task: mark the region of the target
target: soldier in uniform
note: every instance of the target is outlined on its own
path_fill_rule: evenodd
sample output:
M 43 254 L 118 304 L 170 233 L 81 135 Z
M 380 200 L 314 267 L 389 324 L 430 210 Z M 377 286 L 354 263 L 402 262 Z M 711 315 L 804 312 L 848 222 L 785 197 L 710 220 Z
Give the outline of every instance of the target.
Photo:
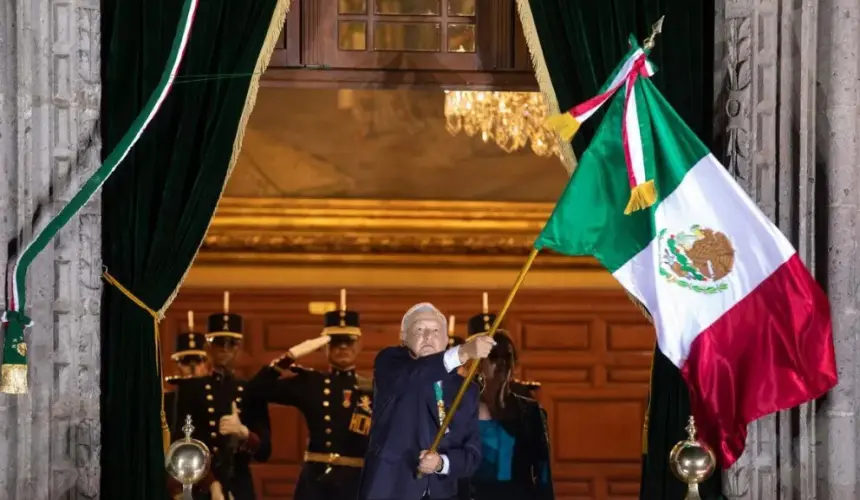
M 243 337 L 241 316 L 228 312 L 229 296 L 226 292 L 224 312 L 211 315 L 206 336 L 208 350 L 212 365 L 211 373 L 203 377 L 188 379 L 182 382 L 177 405 L 177 417 L 190 414 L 195 428 L 193 436 L 207 445 L 212 455 L 211 465 L 207 476 L 196 485 L 194 500 L 256 500 L 250 466 L 251 461 L 266 462 L 271 454 L 271 443 L 268 410 L 264 401 L 257 399 L 246 390 L 247 382 L 234 375 L 234 363 Z M 177 424 L 173 429 L 173 440 L 183 437 L 181 426 L 184 418 L 177 418 Z
M 537 400 L 538 398 L 537 393 L 541 386 L 540 382 L 529 380 L 521 380 L 514 377 L 511 382 L 511 391 L 515 394 Z
M 259 393 L 270 403 L 296 407 L 304 416 L 309 429 L 309 440 L 303 466 L 294 496 L 294 500 L 356 500 L 363 461 L 367 447 L 372 411 L 372 384 L 370 379 L 359 376 L 355 371 L 355 360 L 361 348 L 358 312 L 347 310 L 345 290 L 341 290 L 341 309 L 325 313 L 322 335 L 298 344 L 259 372 L 252 381 L 252 390 Z M 318 371 L 295 364 L 297 359 L 325 346 L 330 368 L 324 371 Z M 278 379 L 284 373 L 288 377 Z
M 188 311 L 188 331 L 180 333 L 176 336 L 176 343 L 175 352 L 170 356 L 177 366 L 180 374 L 166 377 L 165 382 L 172 388 L 164 394 L 165 409 L 168 425 L 172 430 L 175 426 L 177 394 L 183 381 L 191 378 L 205 376 L 208 370 L 207 362 L 208 356 L 205 350 L 206 339 L 204 335 L 194 331 L 194 318 L 193 311 Z M 177 425 L 181 428 L 184 420 Z

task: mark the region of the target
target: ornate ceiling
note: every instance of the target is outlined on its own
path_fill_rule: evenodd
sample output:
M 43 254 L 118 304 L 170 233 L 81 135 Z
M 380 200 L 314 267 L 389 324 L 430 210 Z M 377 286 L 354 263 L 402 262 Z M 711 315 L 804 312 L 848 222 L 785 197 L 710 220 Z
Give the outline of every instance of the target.
M 538 158 L 527 151 L 507 155 L 492 144 L 485 144 L 479 138 L 453 137 L 446 131 L 443 113 L 444 95 L 442 91 L 388 90 L 305 90 L 264 87 L 260 89 L 256 106 L 247 129 L 241 154 L 225 193 L 226 197 L 283 198 L 319 198 L 482 201 L 554 202 L 567 182 L 567 174 L 557 158 Z

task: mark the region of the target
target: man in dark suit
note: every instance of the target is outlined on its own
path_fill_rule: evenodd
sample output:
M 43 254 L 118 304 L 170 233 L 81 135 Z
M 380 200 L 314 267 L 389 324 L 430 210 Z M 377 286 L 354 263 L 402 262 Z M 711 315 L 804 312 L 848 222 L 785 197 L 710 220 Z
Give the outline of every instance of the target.
M 476 385 L 469 387 L 442 440 L 437 453 L 428 451 L 452 402 L 464 381 L 455 371 L 468 361 L 486 358 L 495 343 L 490 337 L 482 336 L 466 344 L 446 349 L 448 341 L 445 316 L 429 303 L 415 305 L 406 313 L 401 324 L 401 346 L 383 349 L 377 356 L 374 366 L 374 415 L 358 500 L 452 500 L 457 498 L 457 479 L 469 477 L 479 465 L 481 446 L 477 416 L 478 404 L 478 390 Z

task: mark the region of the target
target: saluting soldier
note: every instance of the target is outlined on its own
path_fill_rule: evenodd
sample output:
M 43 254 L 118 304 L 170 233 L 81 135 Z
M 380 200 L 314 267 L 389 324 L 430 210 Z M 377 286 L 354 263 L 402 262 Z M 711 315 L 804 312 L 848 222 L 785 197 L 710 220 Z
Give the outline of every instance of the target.
M 475 335 L 488 332 L 494 322 L 495 322 L 497 315 L 489 312 L 488 294 L 484 291 L 482 299 L 483 306 L 482 313 L 471 317 L 468 323 L 468 336 L 465 342 Z M 533 399 L 537 399 L 537 392 L 541 385 L 540 382 L 528 380 L 524 381 L 519 379 L 513 378 L 510 383 L 510 391 L 516 394 Z M 504 328 L 500 328 L 496 331 L 507 334 L 508 332 Z M 463 342 L 458 337 L 455 341 Z
M 240 315 L 229 312 L 229 292 L 224 293 L 224 312 L 211 315 L 206 336 L 207 346 L 212 364 L 212 372 L 205 376 L 182 381 L 177 404 L 177 424 L 173 429 L 173 440 L 183 437 L 181 426 L 184 416 L 190 414 L 195 428 L 193 437 L 207 444 L 212 456 L 209 474 L 196 485 L 194 500 L 256 500 L 250 466 L 251 461 L 264 462 L 270 457 L 271 443 L 268 410 L 264 401 L 257 399 L 246 390 L 247 382 L 234 374 L 234 364 L 243 336 L 243 321 Z
M 367 447 L 372 411 L 372 381 L 355 373 L 355 360 L 361 348 L 361 333 L 358 312 L 347 310 L 345 290 L 341 290 L 341 309 L 324 313 L 324 326 L 321 336 L 298 344 L 259 372 L 252 381 L 252 390 L 261 394 L 270 403 L 296 407 L 304 416 L 309 429 L 309 442 L 304 457 L 304 462 L 293 500 L 356 500 L 363 461 Z M 297 359 L 325 346 L 330 367 L 324 371 L 318 371 L 295 364 Z M 279 379 L 282 374 L 288 377 Z
M 166 417 L 170 429 L 176 428 L 176 411 L 177 395 L 183 382 L 191 378 L 205 376 L 208 370 L 207 363 L 208 356 L 205 349 L 205 336 L 201 333 L 195 332 L 194 317 L 193 311 L 188 311 L 188 331 L 177 334 L 176 339 L 175 352 L 171 354 L 171 358 L 177 365 L 180 374 L 166 377 L 165 382 L 172 387 L 164 396 Z M 184 419 L 178 426 L 180 427 L 184 423 Z

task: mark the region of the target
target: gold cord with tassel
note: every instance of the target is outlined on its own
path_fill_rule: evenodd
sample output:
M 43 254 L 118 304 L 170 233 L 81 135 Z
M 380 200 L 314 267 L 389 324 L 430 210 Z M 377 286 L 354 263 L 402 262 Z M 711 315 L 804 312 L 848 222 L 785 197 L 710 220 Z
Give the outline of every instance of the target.
M 654 351 L 657 347 L 655 341 L 655 348 L 652 350 L 651 365 L 649 373 L 648 400 L 643 423 L 642 442 L 642 455 L 648 455 L 648 449 L 649 427 L 653 385 L 654 367 L 656 354 Z
M 656 202 L 657 196 L 656 188 L 653 180 L 649 180 L 632 188 L 630 198 L 624 212 L 625 215 L 653 206 Z
M 161 353 L 161 344 L 159 324 L 164 317 L 148 306 L 140 299 L 116 280 L 112 275 L 105 270 L 102 275 L 106 282 L 112 285 L 139 307 L 148 313 L 153 319 L 154 336 L 156 361 L 156 368 L 159 384 L 161 387 L 163 376 L 162 376 Z M 163 449 L 166 452 L 170 445 L 170 433 L 166 418 L 164 391 L 162 386 L 160 389 L 161 398 L 160 405 L 160 419 L 163 442 Z
M 545 121 L 545 126 L 556 132 L 565 142 L 570 142 L 580 128 L 580 122 L 569 112 L 566 112 L 548 117 Z

